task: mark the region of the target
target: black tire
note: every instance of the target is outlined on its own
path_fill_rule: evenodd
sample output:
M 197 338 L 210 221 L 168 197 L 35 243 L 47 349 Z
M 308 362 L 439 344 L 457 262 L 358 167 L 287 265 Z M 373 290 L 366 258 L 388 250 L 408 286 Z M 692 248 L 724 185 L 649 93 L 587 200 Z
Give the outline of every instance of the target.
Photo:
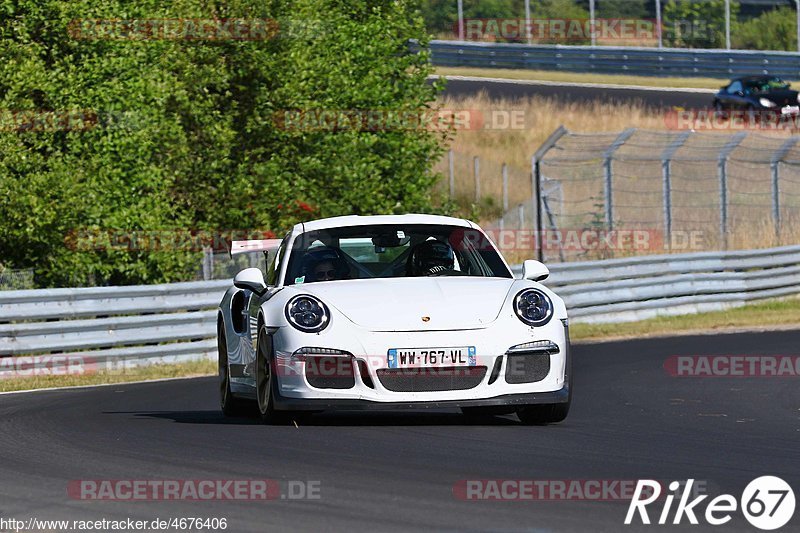
M 226 340 L 224 326 L 221 322 L 218 325 L 218 331 L 217 335 L 218 343 L 218 368 L 219 386 L 221 409 L 224 415 L 228 417 L 239 417 L 249 414 L 250 406 L 246 401 L 235 397 L 231 391 Z
M 289 420 L 286 413 L 275 409 L 274 400 L 274 390 L 276 385 L 273 371 L 272 340 L 263 324 L 259 329 L 258 335 L 255 371 L 258 412 L 262 422 L 266 424 L 284 424 Z
M 725 108 L 721 102 L 717 100 L 715 100 L 713 105 L 715 112 L 719 118 L 723 119 L 727 119 L 728 117 L 728 113 L 727 113 Z
M 517 414 L 521 422 L 528 425 L 544 425 L 562 422 L 568 416 L 571 401 L 563 403 L 553 404 L 530 405 L 518 409 Z

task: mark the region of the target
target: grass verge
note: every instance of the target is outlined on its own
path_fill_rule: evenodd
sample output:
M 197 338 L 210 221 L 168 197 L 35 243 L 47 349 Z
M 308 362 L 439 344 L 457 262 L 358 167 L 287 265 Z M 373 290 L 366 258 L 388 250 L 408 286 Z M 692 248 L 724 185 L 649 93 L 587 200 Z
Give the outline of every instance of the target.
M 96 373 L 68 375 L 44 375 L 25 377 L 0 379 L 0 392 L 6 392 L 59 387 L 82 386 L 120 383 L 182 377 L 188 377 L 214 375 L 217 371 L 216 361 L 204 360 L 172 364 L 160 364 L 126 369 L 120 372 L 101 371 Z
M 755 330 L 760 329 L 767 330 L 773 328 L 780 329 L 795 326 L 800 327 L 800 298 L 775 300 L 733 308 L 726 310 L 695 314 L 660 317 L 635 322 L 600 324 L 579 324 L 575 323 L 570 326 L 570 336 L 572 340 L 589 341 L 657 336 L 666 336 L 672 334 L 705 333 L 732 331 L 739 329 Z
M 690 88 L 701 89 L 719 89 L 728 80 L 711 78 L 650 77 L 646 76 L 616 75 L 589 73 L 581 73 L 517 69 L 501 69 L 454 67 L 436 67 L 435 74 L 445 76 L 467 76 L 521 80 L 619 85 L 626 85 L 652 87 Z

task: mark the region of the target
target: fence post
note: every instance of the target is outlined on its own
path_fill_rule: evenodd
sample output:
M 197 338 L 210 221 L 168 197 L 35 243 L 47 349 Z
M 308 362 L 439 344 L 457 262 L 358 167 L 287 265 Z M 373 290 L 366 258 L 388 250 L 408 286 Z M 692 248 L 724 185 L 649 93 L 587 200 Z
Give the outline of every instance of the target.
M 661 0 L 655 0 L 656 22 L 656 29 L 658 48 L 662 48 L 663 46 L 662 24 L 661 9 Z
M 736 148 L 747 135 L 744 131 L 733 136 L 722 149 L 718 157 L 718 168 L 720 185 L 720 233 L 723 249 L 727 249 L 728 211 L 727 164 L 728 157 L 732 151 Z
M 780 148 L 774 153 L 770 160 L 770 165 L 772 181 L 772 215 L 776 238 L 780 242 L 781 217 L 780 214 L 780 197 L 779 168 L 780 163 L 785 156 L 800 139 L 796 137 L 792 137 L 784 142 Z
M 449 183 L 449 197 L 451 200 L 454 198 L 455 188 L 454 165 L 454 154 L 452 148 L 448 152 L 448 161 Z
M 537 150 L 531 158 L 532 202 L 532 207 L 535 218 L 535 243 L 537 251 L 537 259 L 544 262 L 544 254 L 542 238 L 543 226 L 542 212 L 541 175 L 540 161 L 545 155 L 558 141 L 562 136 L 568 133 L 568 130 L 561 124 L 545 141 Z
M 605 216 L 606 227 L 608 231 L 613 230 L 613 195 L 612 172 L 612 158 L 615 151 L 624 144 L 624 143 L 636 130 L 636 128 L 628 128 L 621 133 L 612 143 L 604 153 L 604 182 Z
M 671 160 L 676 152 L 685 142 L 691 134 L 690 130 L 682 133 L 666 148 L 662 154 L 663 201 L 664 217 L 664 227 L 665 247 L 671 250 L 672 234 L 672 208 L 671 185 Z
M 202 268 L 203 280 L 206 281 L 213 279 L 213 250 L 210 246 L 203 249 L 203 257 Z
M 508 173 L 507 164 L 503 162 L 502 167 L 502 202 L 503 213 L 502 217 L 500 221 L 500 229 L 503 230 L 505 217 L 508 210 Z
M 480 200 L 481 189 L 480 184 L 480 161 L 478 156 L 474 156 L 473 161 L 473 168 L 475 184 L 475 200 L 477 204 Z

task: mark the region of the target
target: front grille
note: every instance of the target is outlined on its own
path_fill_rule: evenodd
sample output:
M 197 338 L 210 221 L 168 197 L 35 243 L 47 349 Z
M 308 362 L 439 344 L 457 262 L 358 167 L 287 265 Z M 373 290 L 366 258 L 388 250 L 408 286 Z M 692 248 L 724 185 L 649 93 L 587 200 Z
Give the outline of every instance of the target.
M 355 381 L 353 362 L 351 358 L 347 357 L 315 356 L 306 356 L 305 371 L 306 378 L 310 386 L 322 389 L 346 389 L 354 387 Z
M 487 372 L 487 367 L 483 366 L 469 367 L 418 368 L 396 369 L 383 369 L 377 370 L 377 376 L 383 386 L 390 391 L 401 392 L 424 392 L 454 390 L 464 390 L 474 388 L 480 384 Z
M 506 382 L 510 384 L 530 383 L 543 380 L 548 374 L 550 370 L 550 354 L 546 352 L 532 353 L 528 353 L 508 354 L 505 376 Z

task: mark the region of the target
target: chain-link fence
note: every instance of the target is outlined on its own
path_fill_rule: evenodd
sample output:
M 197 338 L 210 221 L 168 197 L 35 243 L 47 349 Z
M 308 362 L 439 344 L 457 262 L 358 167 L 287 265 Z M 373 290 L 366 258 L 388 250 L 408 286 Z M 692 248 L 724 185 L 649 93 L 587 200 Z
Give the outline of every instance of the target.
M 649 131 L 630 128 L 621 132 L 581 134 L 559 128 L 532 160 L 531 168 L 511 170 L 502 163 L 490 180 L 481 179 L 481 195 L 494 197 L 493 205 L 501 204 L 498 216 L 485 216 L 481 223 L 490 230 L 511 230 L 498 244 L 516 260 L 535 254 L 546 260 L 579 260 L 670 252 L 762 248 L 800 242 L 800 136 L 782 137 L 749 132 L 724 134 L 714 133 Z M 452 191 L 454 200 L 476 199 L 474 158 L 453 153 Z M 480 159 L 480 168 L 496 166 Z M 533 234 L 519 239 L 518 230 Z M 538 201 L 533 184 L 539 183 Z M 488 203 L 480 195 L 477 202 Z

